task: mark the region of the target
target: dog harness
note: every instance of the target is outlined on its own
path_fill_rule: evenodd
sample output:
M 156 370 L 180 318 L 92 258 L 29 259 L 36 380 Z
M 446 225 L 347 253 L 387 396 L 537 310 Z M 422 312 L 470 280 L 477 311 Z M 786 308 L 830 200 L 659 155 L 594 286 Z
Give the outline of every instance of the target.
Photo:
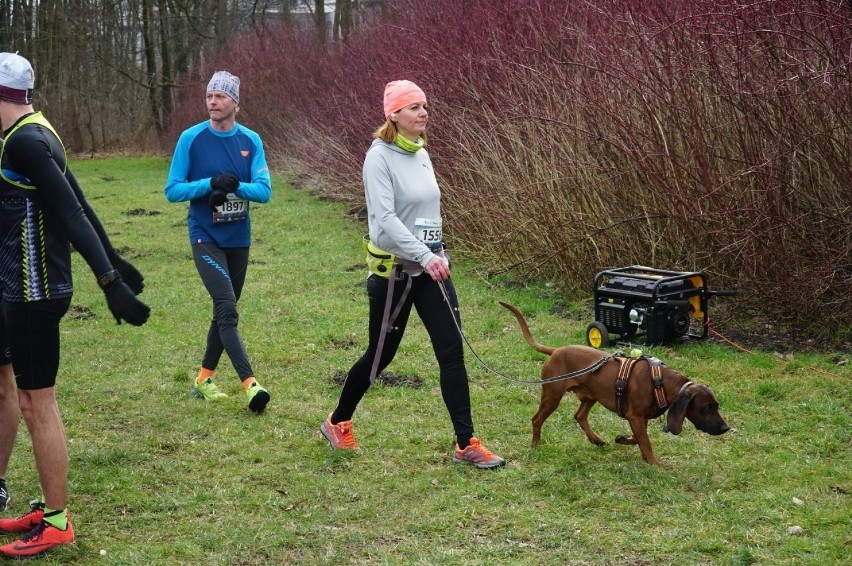
M 654 385 L 654 393 L 656 401 L 661 413 L 666 409 L 668 405 L 663 387 L 662 366 L 662 362 L 658 358 L 642 356 L 644 357 L 649 365 L 652 381 Z
M 614 357 L 619 361 L 619 371 L 615 381 L 616 411 L 620 417 L 625 418 L 623 406 L 626 406 L 627 388 L 631 375 L 631 373 L 636 363 L 643 360 L 648 363 L 650 370 L 650 375 L 654 388 L 654 397 L 661 415 L 668 406 L 663 386 L 662 369 L 662 363 L 659 359 L 649 356 L 642 356 L 635 358 L 616 354 Z

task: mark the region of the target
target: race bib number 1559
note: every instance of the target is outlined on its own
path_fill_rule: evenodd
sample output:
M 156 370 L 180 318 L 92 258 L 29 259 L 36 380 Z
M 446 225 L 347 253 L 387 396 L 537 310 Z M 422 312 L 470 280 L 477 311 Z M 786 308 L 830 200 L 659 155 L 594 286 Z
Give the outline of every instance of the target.
M 434 252 L 441 249 L 443 237 L 442 232 L 442 222 L 439 218 L 438 220 L 420 218 L 415 219 L 414 235 Z

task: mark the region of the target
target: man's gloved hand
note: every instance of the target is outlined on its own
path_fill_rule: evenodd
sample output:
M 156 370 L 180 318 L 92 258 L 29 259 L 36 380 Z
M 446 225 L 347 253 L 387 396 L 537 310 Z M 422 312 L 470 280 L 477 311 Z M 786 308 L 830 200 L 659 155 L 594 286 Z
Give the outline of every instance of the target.
M 238 178 L 231 174 L 224 174 L 211 178 L 210 184 L 213 191 L 222 191 L 226 193 L 231 193 L 236 191 L 239 187 L 240 182 Z
M 235 192 L 239 187 L 240 182 L 238 178 L 231 174 L 224 174 L 211 178 L 210 183 L 212 190 L 209 197 L 209 203 L 211 207 L 215 209 L 223 204 L 227 201 L 227 194 Z
M 113 267 L 118 270 L 123 280 L 136 296 L 144 290 L 144 277 L 134 266 L 119 255 L 116 255 L 111 261 Z
M 108 307 L 119 325 L 124 320 L 132 325 L 139 326 L 143 325 L 148 319 L 150 312 L 150 308 L 146 305 L 137 299 L 133 291 L 119 276 L 111 282 L 103 289 L 105 294 Z
M 226 191 L 218 190 L 214 190 L 210 193 L 209 200 L 209 204 L 211 208 L 215 209 L 225 203 L 228 199 Z

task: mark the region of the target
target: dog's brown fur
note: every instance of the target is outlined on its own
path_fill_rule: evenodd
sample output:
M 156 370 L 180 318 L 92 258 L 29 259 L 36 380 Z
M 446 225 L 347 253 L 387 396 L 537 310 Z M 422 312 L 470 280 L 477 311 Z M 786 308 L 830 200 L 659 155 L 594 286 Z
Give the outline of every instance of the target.
M 597 402 L 616 413 L 615 381 L 619 370 L 619 361 L 612 359 L 595 371 L 570 379 L 543 384 L 539 409 L 532 419 L 532 443 L 540 443 L 540 433 L 543 423 L 557 408 L 565 393 L 570 390 L 580 399 L 580 405 L 574 416 L 590 441 L 597 446 L 605 443 L 590 428 L 587 418 L 590 410 Z M 721 435 L 730 429 L 718 411 L 718 403 L 709 388 L 703 385 L 691 384 L 684 387 L 690 381 L 679 373 L 666 366 L 662 366 L 663 387 L 669 407 L 665 431 L 677 435 L 681 432 L 684 417 L 693 423 L 697 429 L 712 435 Z M 615 441 L 621 444 L 638 444 L 644 459 L 650 464 L 662 465 L 653 454 L 647 431 L 647 422 L 658 417 L 666 410 L 659 410 L 654 396 L 649 364 L 643 361 L 635 363 L 626 391 L 623 411 L 633 433 L 631 436 L 618 436 Z M 521 312 L 513 305 L 500 301 L 499 303 L 511 311 L 517 319 L 524 337 L 529 345 L 537 351 L 550 356 L 542 368 L 541 377 L 545 379 L 563 375 L 589 367 L 608 354 L 590 347 L 576 345 L 553 348 L 539 344 L 533 337 Z

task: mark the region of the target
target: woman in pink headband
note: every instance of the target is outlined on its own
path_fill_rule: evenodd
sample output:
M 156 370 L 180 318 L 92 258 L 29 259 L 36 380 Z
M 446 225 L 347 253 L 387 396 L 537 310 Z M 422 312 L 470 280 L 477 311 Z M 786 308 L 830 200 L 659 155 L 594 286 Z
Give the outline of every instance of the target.
M 353 433 L 352 417 L 360 401 L 375 379 L 392 361 L 400 345 L 413 305 L 427 330 L 439 365 L 441 392 L 453 426 L 456 440 L 452 456 L 454 462 L 471 464 L 478 468 L 495 468 L 505 465 L 503 458 L 486 449 L 474 435 L 467 373 L 465 368 L 457 297 L 451 277 L 449 260 L 444 251 L 439 187 L 426 146 L 427 100 L 424 91 L 411 81 L 400 80 L 387 83 L 384 93 L 384 124 L 377 129 L 363 165 L 363 180 L 368 213 L 369 240 L 366 244 L 367 262 L 370 273 L 367 282 L 369 302 L 369 343 L 366 351 L 349 371 L 336 407 L 321 426 L 321 431 L 334 450 L 360 450 Z

